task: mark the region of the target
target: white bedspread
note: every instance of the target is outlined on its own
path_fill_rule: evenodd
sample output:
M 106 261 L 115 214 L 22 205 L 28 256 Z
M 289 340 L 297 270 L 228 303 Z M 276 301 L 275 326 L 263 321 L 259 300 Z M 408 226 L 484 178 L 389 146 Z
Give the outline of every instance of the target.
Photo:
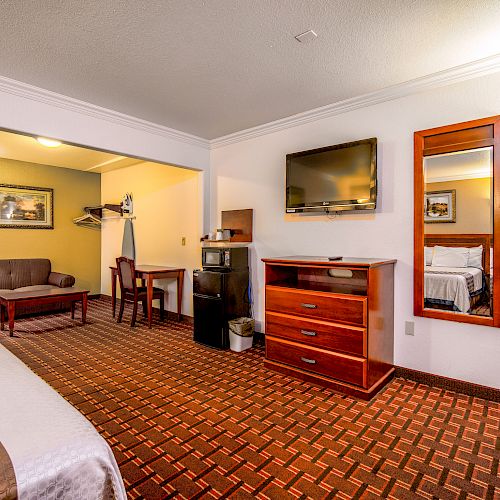
M 474 284 L 474 292 L 482 289 L 482 271 L 477 268 L 458 268 L 425 266 L 424 277 L 424 298 L 445 300 L 453 302 L 460 312 L 468 312 L 470 308 L 470 296 L 465 277 L 458 274 L 445 274 L 449 272 L 467 272 L 473 276 Z M 427 271 L 432 271 L 432 274 Z
M 19 500 L 56 500 L 79 500 L 126 499 L 126 493 L 117 464 L 109 446 L 97 432 L 90 422 L 17 358 L 0 344 L 0 439 L 11 459 L 15 472 Z

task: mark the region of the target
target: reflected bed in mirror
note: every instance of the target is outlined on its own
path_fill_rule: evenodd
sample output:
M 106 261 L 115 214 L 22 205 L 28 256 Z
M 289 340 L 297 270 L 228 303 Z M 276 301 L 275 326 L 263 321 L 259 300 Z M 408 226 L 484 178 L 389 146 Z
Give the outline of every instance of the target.
M 492 184 L 493 147 L 487 147 L 471 150 L 448 153 L 424 157 L 424 307 L 472 315 L 491 316 L 492 308 L 490 302 L 492 277 L 490 249 L 493 229 Z
M 415 133 L 415 306 L 415 315 L 493 326 L 498 326 L 498 311 L 493 302 L 497 296 L 494 292 L 494 229 L 495 225 L 494 192 L 499 180 L 494 174 L 498 168 L 498 159 L 495 160 L 494 149 L 498 140 L 499 116 Z
M 490 244 L 491 238 L 489 234 L 426 234 L 424 238 L 424 258 L 425 262 L 424 273 L 424 307 L 429 308 L 481 316 L 491 316 L 492 308 L 490 302 L 491 297 L 492 269 L 490 265 Z

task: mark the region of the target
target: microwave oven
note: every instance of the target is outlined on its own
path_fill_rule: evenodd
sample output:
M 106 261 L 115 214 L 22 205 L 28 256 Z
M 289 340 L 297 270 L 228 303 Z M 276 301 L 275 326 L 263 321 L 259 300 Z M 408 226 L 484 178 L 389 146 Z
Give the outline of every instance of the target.
M 248 247 L 236 247 L 232 248 L 222 247 L 207 247 L 202 249 L 202 264 L 203 268 L 215 268 L 236 269 L 248 267 Z

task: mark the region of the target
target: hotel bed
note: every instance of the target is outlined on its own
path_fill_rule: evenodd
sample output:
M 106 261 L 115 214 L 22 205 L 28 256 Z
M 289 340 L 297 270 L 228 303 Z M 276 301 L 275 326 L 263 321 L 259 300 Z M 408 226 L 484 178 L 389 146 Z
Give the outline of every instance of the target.
M 424 297 L 426 307 L 431 307 L 469 313 L 473 307 L 485 301 L 489 296 L 489 283 L 490 265 L 490 235 L 485 234 L 439 235 L 425 235 Z
M 122 479 L 117 464 L 110 448 L 88 420 L 4 347 L 0 344 L 0 398 L 2 409 L 0 415 L 0 499 L 39 499 L 126 500 L 126 495 Z

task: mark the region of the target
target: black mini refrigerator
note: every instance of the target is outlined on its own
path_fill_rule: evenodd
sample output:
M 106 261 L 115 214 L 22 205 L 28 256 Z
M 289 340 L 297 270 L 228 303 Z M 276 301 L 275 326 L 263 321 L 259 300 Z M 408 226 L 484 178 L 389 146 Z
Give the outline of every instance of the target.
M 229 339 L 228 320 L 237 318 L 249 316 L 249 273 L 248 267 L 239 269 L 206 269 L 193 271 L 194 330 L 194 341 L 214 348 L 225 349 L 229 347 Z

